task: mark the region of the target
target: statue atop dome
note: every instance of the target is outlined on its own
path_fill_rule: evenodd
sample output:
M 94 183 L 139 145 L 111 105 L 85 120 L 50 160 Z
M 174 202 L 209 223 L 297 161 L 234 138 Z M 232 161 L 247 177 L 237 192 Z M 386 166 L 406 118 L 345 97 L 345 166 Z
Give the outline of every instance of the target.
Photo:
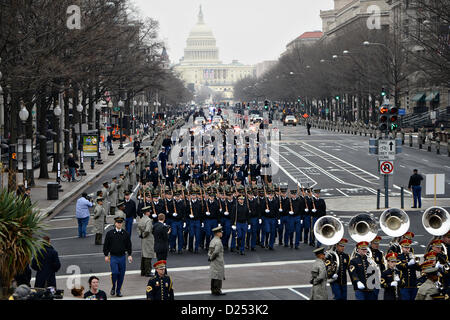
M 200 8 L 198 16 L 198 24 L 204 24 L 204 18 L 202 10 L 202 6 L 200 4 Z

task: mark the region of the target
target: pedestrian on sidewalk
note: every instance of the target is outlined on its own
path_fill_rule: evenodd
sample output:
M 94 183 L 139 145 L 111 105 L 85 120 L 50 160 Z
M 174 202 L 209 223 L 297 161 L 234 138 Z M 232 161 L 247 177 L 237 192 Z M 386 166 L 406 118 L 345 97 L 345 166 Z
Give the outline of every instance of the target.
M 33 270 L 37 271 L 36 276 L 34 287 L 37 288 L 41 288 L 54 287 L 56 290 L 56 278 L 55 274 L 60 270 L 61 264 L 59 259 L 58 252 L 52 247 L 50 243 L 50 239 L 47 235 L 43 237 L 44 242 L 44 246 L 35 256 L 32 261 L 31 266 Z
M 132 264 L 132 245 L 129 234 L 121 227 L 124 221 L 121 217 L 115 217 L 115 228 L 109 231 L 106 235 L 103 250 L 105 257 L 105 262 L 110 263 L 112 283 L 112 288 L 110 294 L 112 296 L 122 297 L 121 290 L 125 275 L 127 255 L 128 253 L 128 262 Z
M 96 200 L 96 204 L 94 210 L 94 228 L 93 230 L 95 234 L 95 245 L 102 245 L 102 241 L 104 226 L 105 218 L 106 214 L 105 210 L 103 206 L 103 198 L 99 197 Z
M 208 256 L 208 262 L 210 262 L 211 293 L 218 296 L 226 294 L 222 292 L 222 281 L 225 280 L 224 254 L 223 244 L 221 239 L 223 235 L 222 227 L 220 226 L 213 229 L 214 237 L 211 241 L 209 245 Z
M 99 290 L 99 278 L 95 276 L 91 276 L 88 281 L 89 286 L 90 290 L 85 293 L 84 294 L 84 299 L 89 300 L 107 300 L 107 296 L 105 292 L 101 290 Z
M 140 220 L 137 229 L 139 237 L 141 240 L 141 249 L 142 247 L 141 256 L 141 276 L 150 277 L 152 267 L 151 260 L 156 257 L 154 249 L 154 237 L 152 232 L 153 230 L 153 223 L 151 218 L 149 217 L 151 213 L 151 206 L 147 206 L 141 209 L 143 216 Z
M 137 158 L 139 151 L 141 147 L 141 142 L 137 139 L 136 138 L 133 144 L 134 151 L 135 155 L 135 158 Z
M 311 125 L 308 121 L 307 123 L 307 129 L 308 135 L 311 135 L 310 128 L 311 130 Z
M 107 137 L 106 141 L 107 143 L 107 148 L 109 152 L 112 151 L 112 137 L 110 133 Z
M 69 156 L 67 163 L 68 164 L 69 172 L 70 175 L 72 180 L 70 181 L 75 182 L 76 170 L 74 170 L 79 168 L 79 165 L 76 163 L 72 153 L 70 153 Z
M 85 238 L 86 236 L 86 232 L 87 226 L 89 222 L 90 213 L 89 208 L 93 206 L 92 199 L 89 199 L 87 193 L 83 192 L 81 198 L 77 199 L 76 208 L 76 217 L 78 221 L 78 237 L 81 238 Z
M 422 191 L 421 183 L 422 179 L 423 181 L 423 176 L 419 174 L 418 173 L 418 169 L 413 169 L 413 174 L 410 178 L 408 186 L 408 189 L 413 192 L 414 205 L 411 207 L 416 209 L 418 204 L 418 208 L 421 208 L 421 189 Z

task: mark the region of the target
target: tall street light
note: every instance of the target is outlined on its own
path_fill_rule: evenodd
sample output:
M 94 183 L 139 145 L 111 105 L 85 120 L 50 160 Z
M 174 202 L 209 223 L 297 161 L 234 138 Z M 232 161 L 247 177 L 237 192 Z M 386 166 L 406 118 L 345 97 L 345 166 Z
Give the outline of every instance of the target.
M 123 144 L 122 137 L 123 139 L 123 111 L 124 103 L 121 99 L 118 104 L 119 108 L 120 126 L 120 144 L 118 148 L 119 149 L 124 149 Z
M 56 155 L 57 169 L 57 173 L 56 182 L 60 185 L 61 170 L 60 151 L 60 142 L 61 136 L 59 130 L 60 132 L 60 117 L 62 113 L 62 111 L 59 105 L 55 105 L 57 106 L 53 109 L 53 112 L 56 118 L 57 127 L 55 131 L 56 131 L 57 135 L 57 146 Z M 63 190 L 59 190 L 60 192 Z M 58 190 L 60 187 L 59 185 Z
M 29 113 L 25 105 L 22 105 L 22 108 L 19 113 L 19 117 L 21 120 L 23 124 L 23 137 L 22 141 L 23 145 L 23 170 L 22 168 L 23 176 L 23 183 L 25 188 L 27 188 L 27 165 L 26 161 L 27 157 L 26 150 L 26 122 L 29 116 Z
M 83 164 L 84 162 L 83 143 L 82 138 L 83 140 L 82 131 L 82 118 L 83 106 L 82 104 L 78 104 L 76 108 L 79 113 L 80 118 L 79 121 L 80 141 L 79 140 L 80 159 L 80 167 L 79 174 L 83 176 L 87 175 L 86 174 Z
M 108 133 L 111 138 L 112 141 L 113 129 L 112 118 L 113 104 L 111 100 L 110 100 L 108 104 L 109 116 L 110 131 L 109 133 L 107 132 Z M 114 156 L 115 154 L 113 149 L 113 145 L 111 142 L 109 153 L 108 151 L 108 156 Z M 107 131 L 107 129 L 105 130 Z
M 100 140 L 101 134 L 100 126 L 101 124 L 100 118 L 101 116 L 101 108 L 107 104 L 103 101 L 102 101 L 95 104 L 95 108 L 97 112 L 97 120 L 98 140 L 98 145 L 97 160 L 97 164 L 103 164 L 103 162 L 101 158 L 101 153 L 100 149 L 101 143 L 100 144 L 101 138 Z

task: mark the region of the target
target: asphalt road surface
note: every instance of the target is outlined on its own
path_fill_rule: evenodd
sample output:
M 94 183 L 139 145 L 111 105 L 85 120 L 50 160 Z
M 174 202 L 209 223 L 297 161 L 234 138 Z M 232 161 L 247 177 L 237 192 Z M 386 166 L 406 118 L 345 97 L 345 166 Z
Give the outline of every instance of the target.
M 345 237 L 350 240 L 345 251 L 350 254 L 354 247 L 355 242 L 349 237 L 347 228 L 349 220 L 361 211 L 351 209 L 360 196 L 374 196 L 384 180 L 378 175 L 376 156 L 368 155 L 368 137 L 353 136 L 312 129 L 309 137 L 304 126 L 290 127 L 280 126 L 282 140 L 272 148 L 272 160 L 277 172 L 274 176 L 274 182 L 287 182 L 291 188 L 298 184 L 322 189 L 322 197 L 326 199 L 344 199 L 345 206 L 340 210 L 329 211 L 326 213 L 339 217 L 345 226 Z M 228 293 L 223 299 L 238 300 L 307 300 L 310 292 L 310 266 L 314 258 L 311 245 L 301 244 L 299 250 L 279 246 L 276 241 L 275 251 L 271 251 L 258 247 L 256 252 L 247 252 L 244 257 L 230 252 L 225 253 L 226 270 L 227 281 L 224 282 L 224 291 Z M 105 277 L 103 281 L 104 290 L 109 292 L 110 286 L 108 282 L 109 265 L 104 262 L 102 246 L 94 246 L 94 237 L 89 226 L 87 239 L 77 238 L 77 222 L 75 218 L 75 200 L 63 207 L 57 215 L 47 222 L 48 226 L 47 232 L 51 239 L 53 247 L 58 251 L 62 266 L 58 274 L 58 285 L 63 284 L 71 274 L 70 266 L 77 266 L 85 277 L 90 274 L 99 274 Z M 205 249 L 198 254 L 184 252 L 180 255 L 170 253 L 168 259 L 168 271 L 174 278 L 177 299 L 196 300 L 207 300 L 213 297 L 209 294 L 208 265 Z M 450 187 L 450 162 L 448 157 L 405 147 L 403 153 L 399 156 L 395 168 L 391 190 L 391 195 L 398 195 L 400 186 L 406 186 L 413 169 L 417 168 L 421 174 L 434 173 L 444 173 L 446 177 L 446 194 L 442 196 L 448 211 L 450 207 Z M 146 280 L 139 277 L 141 243 L 137 236 L 135 223 L 132 234 L 133 252 L 133 262 L 127 265 L 127 274 L 124 286 L 124 299 L 144 299 Z M 424 229 L 421 222 L 422 214 L 425 208 L 421 210 L 407 211 L 411 221 L 410 230 L 415 233 L 413 246 L 417 255 L 422 255 L 431 237 Z M 94 193 L 101 188 L 101 184 L 122 172 L 125 164 L 135 157 L 132 151 L 88 188 L 85 192 Z M 387 236 L 380 230 L 378 234 L 383 238 L 380 246 L 381 250 L 385 251 L 391 238 Z M 378 220 L 382 211 L 366 211 Z M 348 298 L 354 299 L 353 291 L 349 285 Z M 235 116 L 228 112 L 232 121 Z M 112 219 L 108 217 L 108 222 L 112 224 Z M 410 203 L 406 203 L 406 208 L 410 207 Z M 274 127 L 281 124 L 274 122 Z M 149 146 L 148 142 L 142 146 Z

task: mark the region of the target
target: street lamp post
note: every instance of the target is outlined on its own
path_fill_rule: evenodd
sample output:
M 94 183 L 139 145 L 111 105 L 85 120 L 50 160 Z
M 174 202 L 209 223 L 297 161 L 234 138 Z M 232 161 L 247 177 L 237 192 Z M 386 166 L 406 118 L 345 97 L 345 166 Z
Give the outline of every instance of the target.
M 133 102 L 132 115 L 131 113 L 132 129 L 132 135 L 136 134 L 135 115 L 135 113 L 137 109 L 136 107 L 138 106 L 138 103 L 135 99 Z M 142 103 L 141 104 L 142 106 Z
M 60 151 L 60 135 L 59 131 L 60 125 L 60 117 L 62 113 L 62 111 L 59 105 L 56 105 L 56 106 L 53 111 L 56 118 L 57 127 L 56 131 L 57 135 L 57 150 L 56 154 L 57 170 L 57 174 L 56 181 L 59 186 L 61 179 L 60 181 L 61 174 L 61 170 Z
M 118 104 L 119 108 L 120 108 L 119 112 L 120 122 L 120 144 L 118 148 L 119 149 L 124 149 L 123 144 L 122 137 L 123 139 L 123 111 L 124 103 L 121 99 Z
M 101 150 L 100 152 L 101 142 L 100 144 L 101 138 L 100 140 L 101 135 L 100 124 L 101 124 L 100 120 L 101 114 L 101 108 L 106 104 L 102 101 L 96 104 L 95 103 L 95 108 L 97 111 L 97 121 L 98 139 L 98 145 L 97 160 L 97 164 L 103 164 L 103 162 L 101 158 Z
M 25 188 L 27 188 L 27 167 L 26 140 L 26 122 L 29 116 L 29 113 L 25 106 L 26 105 L 22 105 L 22 109 L 19 113 L 19 117 L 22 121 L 23 125 L 23 137 L 22 141 L 23 149 L 23 159 L 22 157 L 23 163 L 23 170 L 22 168 L 23 176 L 23 183 Z
M 79 174 L 83 176 L 87 175 L 86 174 L 83 164 L 84 163 L 84 159 L 82 135 L 82 118 L 83 106 L 80 104 L 78 104 L 76 108 L 80 115 L 79 124 L 79 128 L 80 134 L 79 132 L 80 138 L 79 144 L 80 156 L 80 167 Z
M 112 117 L 113 105 L 112 101 L 109 101 L 108 105 L 109 115 L 110 130 L 109 134 L 112 141 L 112 134 L 113 130 Z M 114 156 L 115 154 L 113 149 L 113 145 L 111 142 L 110 148 L 108 154 L 108 156 Z

